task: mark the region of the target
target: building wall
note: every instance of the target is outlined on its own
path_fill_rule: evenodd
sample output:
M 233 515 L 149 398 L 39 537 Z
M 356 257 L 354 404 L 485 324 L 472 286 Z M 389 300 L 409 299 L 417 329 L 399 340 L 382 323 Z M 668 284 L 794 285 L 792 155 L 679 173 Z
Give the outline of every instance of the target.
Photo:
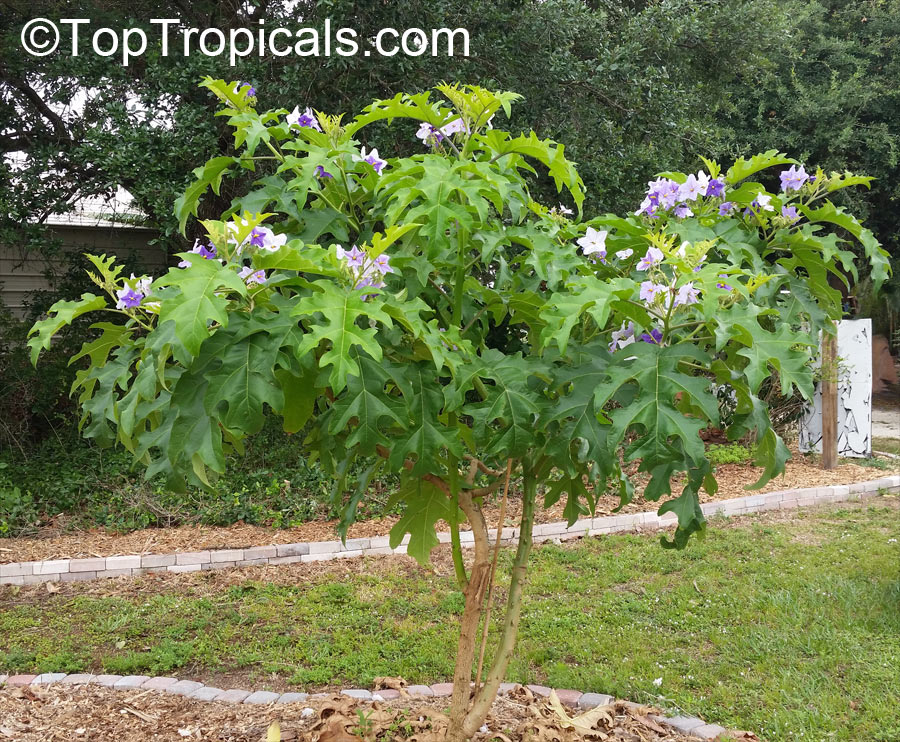
M 166 267 L 167 255 L 161 246 L 148 244 L 159 235 L 153 229 L 114 226 L 55 225 L 49 229 L 51 239 L 59 239 L 64 250 L 76 253 L 113 254 L 123 258 L 133 254 L 148 271 L 156 274 Z M 24 303 L 30 293 L 36 290 L 46 290 L 52 287 L 44 274 L 48 266 L 44 259 L 25 254 L 16 246 L 0 244 L 0 301 L 17 316 L 22 316 L 24 309 Z M 91 265 L 85 260 L 85 270 Z

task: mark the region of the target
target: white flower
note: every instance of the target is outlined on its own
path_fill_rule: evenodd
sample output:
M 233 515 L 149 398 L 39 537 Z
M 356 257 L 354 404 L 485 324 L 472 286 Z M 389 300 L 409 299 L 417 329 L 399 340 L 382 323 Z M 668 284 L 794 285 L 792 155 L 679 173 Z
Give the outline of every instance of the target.
M 654 686 L 659 687 L 662 685 L 663 679 L 664 678 L 660 677 L 653 680 L 653 682 Z
M 583 248 L 584 255 L 599 254 L 604 257 L 606 253 L 605 241 L 608 234 L 607 230 L 599 231 L 591 227 L 588 227 L 585 235 L 576 241 L 579 246 Z
M 774 211 L 774 207 L 770 203 L 772 196 L 766 193 L 758 193 L 756 200 L 759 205 L 763 211 Z
M 616 257 L 623 260 L 628 258 L 633 255 L 633 249 L 624 249 L 615 253 Z
M 464 132 L 468 132 L 468 128 L 461 117 L 440 126 L 440 130 L 446 135 L 450 135 Z
M 572 215 L 574 212 L 570 209 L 559 203 L 558 209 L 558 213 L 567 216 Z

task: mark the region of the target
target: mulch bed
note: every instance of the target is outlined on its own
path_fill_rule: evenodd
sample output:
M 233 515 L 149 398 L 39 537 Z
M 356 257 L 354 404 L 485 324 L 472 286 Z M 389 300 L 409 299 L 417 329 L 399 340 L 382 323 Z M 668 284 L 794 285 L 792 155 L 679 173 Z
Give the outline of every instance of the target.
M 97 686 L 70 687 L 54 686 L 0 689 L 0 738 L 28 742 L 43 742 L 83 740 L 91 742 L 135 742 L 199 740 L 214 742 L 266 742 L 269 725 L 278 722 L 282 742 L 386 742 L 390 740 L 438 742 L 447 724 L 446 709 L 449 699 L 428 699 L 404 697 L 388 702 L 362 703 L 348 697 L 336 696 L 299 703 L 270 706 L 233 705 L 199 701 L 152 691 L 119 691 Z M 545 699 L 535 697 L 526 688 L 520 688 L 497 700 L 487 721 L 487 732 L 476 733 L 474 740 L 509 742 L 574 742 L 578 740 L 611 740 L 617 742 L 693 742 L 696 738 L 686 736 L 669 727 L 660 725 L 649 716 L 655 709 L 620 702 L 596 709 L 586 721 L 594 731 L 583 735 L 566 724 Z M 369 733 L 360 737 L 358 709 L 368 717 Z M 736 739 L 757 740 L 755 736 L 747 735 Z
M 228 527 L 191 525 L 168 528 L 150 528 L 123 534 L 108 533 L 101 528 L 69 532 L 53 527 L 45 528 L 38 537 L 0 539 L 0 563 L 53 559 L 76 558 L 234 548 L 338 539 L 335 530 L 336 521 L 312 521 L 292 528 L 276 529 L 239 523 Z M 747 464 L 730 464 L 717 467 L 719 490 L 714 496 L 701 491 L 701 502 L 737 498 L 745 495 L 797 488 L 844 484 L 881 478 L 890 472 L 846 462 L 830 471 L 822 470 L 817 463 L 795 452 L 793 460 L 789 461 L 784 475 L 772 481 L 764 489 L 748 492 L 745 488 L 759 478 L 760 469 Z M 365 538 L 386 535 L 397 520 L 396 516 L 358 522 L 350 527 L 348 538 Z M 564 500 L 551 507 L 538 509 L 535 522 L 544 523 L 564 520 Z M 634 500 L 620 512 L 629 513 L 655 510 L 659 504 L 645 501 L 639 493 Z M 596 516 L 610 515 L 619 503 L 616 496 L 599 497 Z M 513 493 L 507 509 L 506 526 L 516 526 L 521 503 Z M 499 517 L 499 508 L 495 504 L 485 507 L 488 522 L 494 527 Z M 641 491 L 646 480 L 642 473 L 634 476 L 636 493 Z M 900 461 L 894 460 L 890 464 L 900 472 Z M 677 478 L 672 484 L 677 492 Z

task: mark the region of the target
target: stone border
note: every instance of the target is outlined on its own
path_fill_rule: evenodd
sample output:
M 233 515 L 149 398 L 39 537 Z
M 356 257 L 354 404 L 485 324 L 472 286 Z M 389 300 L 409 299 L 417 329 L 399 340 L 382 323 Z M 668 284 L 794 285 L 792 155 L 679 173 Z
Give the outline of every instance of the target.
M 187 572 L 238 567 L 312 562 L 355 557 L 407 553 L 408 533 L 396 548 L 391 548 L 389 536 L 330 541 L 272 545 L 237 549 L 53 560 L 0 564 L 0 585 L 24 585 L 48 582 L 72 582 L 158 572 Z M 722 514 L 730 516 L 775 509 L 791 509 L 820 504 L 857 500 L 877 495 L 879 491 L 900 492 L 900 474 L 889 477 L 852 484 L 780 491 L 706 503 L 700 507 L 704 515 Z M 677 516 L 672 512 L 659 516 L 652 510 L 648 512 L 581 519 L 570 527 L 564 522 L 535 525 L 533 535 L 535 543 L 550 540 L 559 541 L 616 532 L 664 528 L 675 524 Z M 503 528 L 501 543 L 512 544 L 518 539 L 519 528 Z M 464 531 L 460 535 L 463 548 L 473 546 L 473 533 Z M 450 533 L 442 532 L 437 535 L 440 543 L 449 543 Z M 492 540 L 496 537 L 496 529 L 489 531 Z
M 0 675 L 0 688 L 47 685 L 80 686 L 94 684 L 120 690 L 142 690 L 168 693 L 196 700 L 235 704 L 273 705 L 291 703 L 303 703 L 309 700 L 327 698 L 337 695 L 344 695 L 365 702 L 387 701 L 400 697 L 400 691 L 389 689 L 372 691 L 356 688 L 344 689 L 330 693 L 279 693 L 238 689 L 223 690 L 194 681 L 168 677 L 51 673 L 38 675 L 30 674 Z M 703 740 L 714 740 L 730 730 L 715 724 L 710 724 L 697 717 L 649 715 L 652 720 Z M 611 695 L 565 689 L 556 689 L 557 696 L 563 705 L 580 713 L 616 701 Z M 410 696 L 431 697 L 451 697 L 453 689 L 453 683 L 439 683 L 431 685 L 412 685 L 405 689 Z M 536 696 L 548 697 L 551 691 L 549 687 L 534 684 L 525 686 Z M 520 684 L 515 683 L 502 683 L 498 695 L 506 695 Z M 637 707 L 641 705 L 624 702 Z

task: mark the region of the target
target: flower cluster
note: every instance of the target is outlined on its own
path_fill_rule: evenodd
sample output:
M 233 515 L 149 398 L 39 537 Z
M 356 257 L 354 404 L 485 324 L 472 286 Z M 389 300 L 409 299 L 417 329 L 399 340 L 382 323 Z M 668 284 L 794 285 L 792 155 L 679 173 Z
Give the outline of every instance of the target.
M 291 126 L 296 126 L 302 128 L 311 128 L 317 131 L 321 132 L 322 130 L 314 112 L 310 107 L 306 107 L 302 114 L 299 110 L 299 107 L 295 107 L 293 111 L 286 116 L 286 122 Z
M 806 172 L 802 165 L 798 168 L 792 165 L 789 169 L 781 172 L 780 176 L 781 184 L 781 188 L 783 192 L 787 193 L 793 190 L 798 191 L 802 188 L 805 183 L 811 180 L 810 176 Z
M 258 248 L 271 252 L 275 252 L 287 243 L 287 234 L 276 234 L 269 228 L 261 225 L 254 227 L 248 235 L 239 243 L 237 237 L 240 228 L 235 222 L 229 222 L 228 229 L 233 233 L 229 238 L 229 243 L 236 246 L 236 254 L 241 255 L 246 248 Z M 242 219 L 243 226 L 247 226 L 248 222 Z
M 152 279 L 146 276 L 139 279 L 132 273 L 129 279 L 123 288 L 116 291 L 117 300 L 116 309 L 133 309 L 139 307 L 144 299 L 151 294 L 150 287 Z
M 640 207 L 634 214 L 657 218 L 661 210 L 673 209 L 675 217 L 682 218 L 693 216 L 693 212 L 688 204 L 704 197 L 718 198 L 724 195 L 725 183 L 717 178 L 711 178 L 705 171 L 700 171 L 695 175 L 690 173 L 683 184 L 668 178 L 659 178 L 648 183 L 648 191 Z
M 355 289 L 374 288 L 382 288 L 386 285 L 383 279 L 386 274 L 395 272 L 389 262 L 389 255 L 382 253 L 373 259 L 363 250 L 354 245 L 350 250 L 344 250 L 341 246 L 337 246 L 337 257 L 343 261 L 353 277 Z
M 415 136 L 423 142 L 432 146 L 436 146 L 445 138 L 454 134 L 464 132 L 468 133 L 469 129 L 465 123 L 460 117 L 438 127 L 436 127 L 426 122 L 422 122 Z

